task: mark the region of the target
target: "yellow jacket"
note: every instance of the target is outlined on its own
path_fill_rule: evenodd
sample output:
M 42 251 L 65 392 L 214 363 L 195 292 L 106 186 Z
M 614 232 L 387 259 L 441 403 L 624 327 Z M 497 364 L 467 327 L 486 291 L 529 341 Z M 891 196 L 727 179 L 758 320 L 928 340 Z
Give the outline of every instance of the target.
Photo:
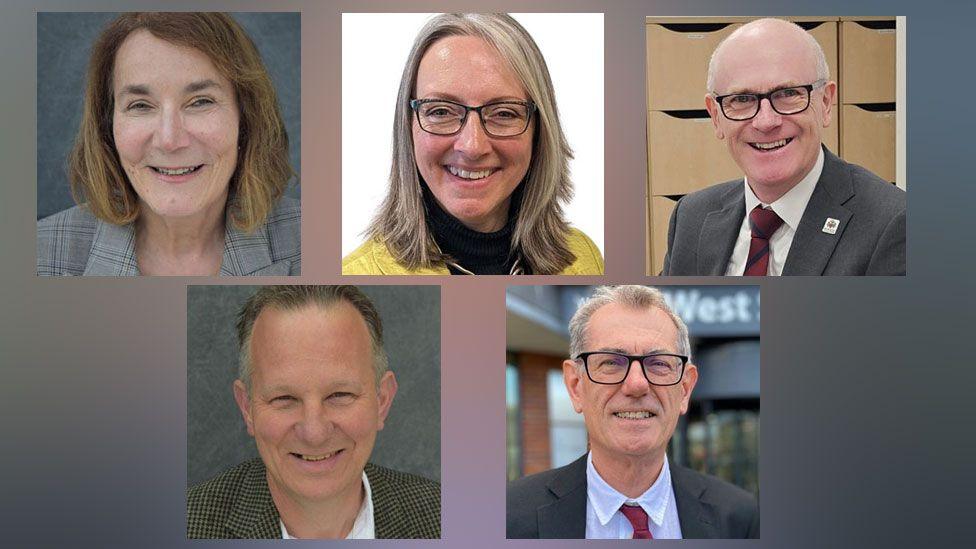
M 375 240 L 368 240 L 342 260 L 342 275 L 451 275 L 446 265 L 409 270 L 397 262 L 384 244 Z M 570 251 L 576 256 L 576 260 L 559 274 L 564 275 L 604 275 L 604 262 L 599 250 L 589 237 L 577 229 L 571 228 L 567 240 Z

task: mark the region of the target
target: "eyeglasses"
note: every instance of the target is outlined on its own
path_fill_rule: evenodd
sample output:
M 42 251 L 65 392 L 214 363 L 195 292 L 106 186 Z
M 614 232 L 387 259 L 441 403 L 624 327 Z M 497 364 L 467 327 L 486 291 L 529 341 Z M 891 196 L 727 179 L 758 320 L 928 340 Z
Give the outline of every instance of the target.
M 526 131 L 532 116 L 536 109 L 536 105 L 530 101 L 511 101 L 495 102 L 476 107 L 463 105 L 455 102 L 439 99 L 414 99 L 410 101 L 410 106 L 414 111 L 421 129 L 432 134 L 445 136 L 457 134 L 463 128 L 469 112 L 476 111 L 487 134 L 494 137 L 512 137 L 520 135 Z
M 588 377 L 594 383 L 611 385 L 622 383 L 626 378 L 632 364 L 636 361 L 641 364 L 645 379 L 652 385 L 663 386 L 671 386 L 680 382 L 688 357 L 674 354 L 661 353 L 646 355 L 629 355 L 612 352 L 600 351 L 596 352 L 585 352 L 578 355 L 576 359 L 582 361 Z
M 759 113 L 762 99 L 768 99 L 770 104 L 774 111 L 782 115 L 789 115 L 801 113 L 809 107 L 812 90 L 826 85 L 826 80 L 821 79 L 811 84 L 799 86 L 793 86 L 776 89 L 767 93 L 757 94 L 740 93 L 714 96 L 725 117 L 734 121 L 745 121 L 753 118 Z

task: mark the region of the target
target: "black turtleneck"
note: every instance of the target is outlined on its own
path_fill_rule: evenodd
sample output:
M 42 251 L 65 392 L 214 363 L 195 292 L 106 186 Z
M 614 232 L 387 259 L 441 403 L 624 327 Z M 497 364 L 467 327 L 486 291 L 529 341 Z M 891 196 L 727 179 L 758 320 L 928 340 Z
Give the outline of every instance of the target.
M 427 223 L 441 251 L 450 256 L 458 265 L 478 275 L 505 275 L 510 274 L 515 258 L 511 253 L 511 241 L 516 221 L 521 192 L 521 185 L 513 192 L 507 222 L 500 230 L 488 233 L 479 232 L 468 228 L 459 220 L 443 209 L 436 201 L 426 184 L 422 183 L 424 199 L 427 211 Z M 447 266 L 451 274 L 464 274 L 449 262 Z

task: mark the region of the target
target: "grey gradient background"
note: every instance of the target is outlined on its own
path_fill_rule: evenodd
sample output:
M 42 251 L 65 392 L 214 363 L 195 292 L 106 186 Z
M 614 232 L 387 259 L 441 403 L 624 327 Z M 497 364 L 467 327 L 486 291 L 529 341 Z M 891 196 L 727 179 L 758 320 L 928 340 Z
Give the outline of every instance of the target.
M 958 2 L 854 1 L 543 1 L 363 2 L 276 2 L 273 9 L 302 11 L 304 282 L 339 282 L 339 52 L 341 11 L 472 10 L 605 11 L 606 41 L 606 282 L 722 284 L 724 280 L 694 276 L 671 281 L 644 276 L 645 103 L 643 18 L 648 15 L 907 14 L 909 234 L 909 276 L 902 278 L 786 278 L 761 281 L 763 304 L 762 540 L 755 542 L 684 542 L 681 547 L 898 548 L 965 546 L 971 536 L 971 495 L 975 492 L 972 395 L 976 377 L 970 337 L 976 323 L 971 278 L 976 266 L 972 250 L 976 188 L 973 175 L 976 72 L 972 60 L 976 8 Z M 0 461 L 0 518 L 5 546 L 170 547 L 185 545 L 186 429 L 186 284 L 208 280 L 174 277 L 138 279 L 38 279 L 34 277 L 36 100 L 35 9 L 102 10 L 153 8 L 162 4 L 136 1 L 90 2 L 4 2 L 0 19 L 0 129 L 0 163 L 5 177 L 0 189 L 0 223 L 4 261 L 0 262 Z M 441 278 L 443 535 L 441 542 L 398 542 L 397 547 L 497 548 L 630 546 L 627 542 L 504 541 L 505 409 L 504 397 L 505 288 L 508 283 L 566 283 L 554 278 Z M 207 2 L 168 2 L 172 9 L 268 10 L 264 2 Z M 429 284 L 433 281 L 401 276 L 395 281 L 357 277 L 354 283 Z M 275 542 L 229 542 L 219 547 L 271 547 Z M 578 283 L 600 283 L 600 277 L 584 277 Z
M 37 214 L 39 219 L 76 205 L 70 193 L 66 164 L 81 119 L 88 61 L 93 43 L 104 27 L 116 17 L 116 13 L 48 13 L 37 15 Z M 290 158 L 293 167 L 297 172 L 300 167 L 300 125 L 301 42 L 299 13 L 234 13 L 234 17 L 244 28 L 256 45 L 275 86 L 280 110 L 289 136 Z M 293 180 L 286 194 L 299 198 L 299 189 Z
M 440 294 L 438 286 L 360 286 L 361 290 L 372 300 L 383 322 L 384 348 L 389 358 L 389 369 L 396 374 L 398 390 L 384 428 L 378 435 L 369 461 L 398 470 L 418 474 L 436 480 L 440 479 Z M 236 327 L 237 315 L 246 300 L 258 290 L 253 286 L 187 286 L 187 487 L 209 479 L 226 469 L 258 455 L 253 439 L 247 432 L 231 388 L 239 367 Z

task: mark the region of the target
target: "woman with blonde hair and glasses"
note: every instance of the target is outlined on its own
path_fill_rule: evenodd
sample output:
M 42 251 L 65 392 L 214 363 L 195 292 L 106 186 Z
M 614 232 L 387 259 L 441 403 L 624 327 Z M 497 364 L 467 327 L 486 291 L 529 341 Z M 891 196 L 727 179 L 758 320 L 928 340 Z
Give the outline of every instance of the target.
M 278 105 L 275 90 L 254 43 L 230 15 L 218 13 L 126 13 L 111 21 L 92 46 L 81 124 L 68 164 L 72 193 L 78 206 L 38 221 L 37 268 L 38 275 L 300 275 L 300 206 L 297 200 L 281 196 L 294 173 L 288 159 L 288 138 Z
M 429 21 L 417 35 L 402 75 L 395 112 L 393 155 L 388 193 L 367 230 L 368 240 L 343 260 L 342 274 L 570 274 L 603 275 L 603 259 L 597 247 L 587 236 L 567 223 L 562 210 L 573 194 L 568 168 L 572 153 L 559 122 L 552 82 L 541 52 L 525 28 L 506 14 L 442 14 Z

